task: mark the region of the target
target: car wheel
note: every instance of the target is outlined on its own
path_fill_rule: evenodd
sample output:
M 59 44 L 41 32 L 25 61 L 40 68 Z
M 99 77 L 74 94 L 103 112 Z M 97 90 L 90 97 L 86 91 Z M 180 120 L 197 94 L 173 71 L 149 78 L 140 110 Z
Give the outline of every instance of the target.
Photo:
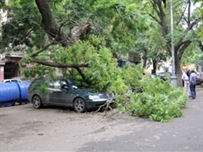
M 32 99 L 33 107 L 37 109 L 38 109 L 42 107 L 42 105 L 41 98 L 39 96 L 35 95 L 35 97 L 34 95 Z
M 199 85 L 201 85 L 202 88 L 203 86 L 203 82 Z
M 76 98 L 74 101 L 74 107 L 75 111 L 81 113 L 85 112 L 86 108 L 86 104 L 84 100 L 81 98 Z

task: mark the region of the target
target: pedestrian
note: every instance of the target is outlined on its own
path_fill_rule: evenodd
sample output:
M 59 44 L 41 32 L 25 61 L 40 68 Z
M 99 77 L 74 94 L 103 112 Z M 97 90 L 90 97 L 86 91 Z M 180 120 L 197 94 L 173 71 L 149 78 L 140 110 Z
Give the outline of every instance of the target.
M 186 73 L 188 77 L 189 78 L 190 78 L 191 70 L 189 68 Z
M 186 73 L 188 77 L 189 81 L 189 97 L 191 97 L 190 84 L 190 78 L 191 70 L 189 69 L 188 68 Z
M 189 86 L 190 82 L 189 84 L 189 78 L 187 74 L 186 75 L 187 69 L 183 69 L 185 70 L 182 70 L 182 78 L 184 86 L 184 89 L 188 96 L 190 96 L 190 84 Z
M 192 70 L 189 78 L 190 84 L 190 90 L 191 94 L 190 94 L 193 100 L 194 99 L 196 98 L 196 82 L 197 76 L 194 70 Z

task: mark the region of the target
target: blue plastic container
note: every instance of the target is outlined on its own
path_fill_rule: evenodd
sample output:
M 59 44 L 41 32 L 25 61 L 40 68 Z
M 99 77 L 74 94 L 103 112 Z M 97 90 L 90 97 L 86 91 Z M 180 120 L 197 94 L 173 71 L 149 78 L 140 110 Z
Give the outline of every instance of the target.
M 17 103 L 22 104 L 22 102 L 28 103 L 26 102 L 28 102 L 27 97 L 27 91 L 30 84 L 30 82 L 10 82 L 8 83 L 0 83 L 0 107 L 6 106 L 15 105 L 15 102 L 19 102 Z
M 18 101 L 20 97 L 20 91 L 18 86 L 16 82 L 11 82 L 9 83 L 0 83 L 0 106 L 5 106 L 14 105 L 16 101 Z
M 28 88 L 31 82 L 17 82 L 18 86 L 19 86 L 20 94 L 20 99 L 18 99 L 22 101 L 27 100 L 27 94 Z

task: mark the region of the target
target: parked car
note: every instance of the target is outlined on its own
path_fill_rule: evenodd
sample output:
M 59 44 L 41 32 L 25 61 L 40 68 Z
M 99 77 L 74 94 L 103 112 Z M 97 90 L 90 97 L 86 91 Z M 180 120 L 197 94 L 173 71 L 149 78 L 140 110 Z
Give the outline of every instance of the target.
M 154 76 L 157 77 L 165 81 L 166 81 L 167 77 L 169 77 L 169 79 L 172 75 L 172 73 L 168 72 L 162 72 L 158 73 Z
M 197 80 L 196 81 L 197 85 L 201 85 L 199 86 L 203 87 L 203 74 L 199 74 L 201 75 L 197 75 Z
M 61 106 L 70 107 L 74 108 L 75 111 L 81 113 L 91 109 L 95 109 L 100 107 L 100 106 L 105 104 L 106 102 L 114 100 L 114 95 L 111 93 L 98 93 L 88 88 L 79 88 L 75 85 L 73 84 L 69 81 L 61 79 L 56 79 L 58 80 L 52 81 L 47 78 L 40 78 L 42 79 L 37 79 L 33 81 L 28 89 L 28 100 L 32 103 L 33 103 L 34 108 L 38 109 L 39 108 L 43 106 L 49 106 L 47 105 L 57 106 Z
M 15 82 L 21 82 L 21 79 L 17 77 L 14 78 L 9 79 L 5 79 L 0 82 L 2 83 L 6 83 Z

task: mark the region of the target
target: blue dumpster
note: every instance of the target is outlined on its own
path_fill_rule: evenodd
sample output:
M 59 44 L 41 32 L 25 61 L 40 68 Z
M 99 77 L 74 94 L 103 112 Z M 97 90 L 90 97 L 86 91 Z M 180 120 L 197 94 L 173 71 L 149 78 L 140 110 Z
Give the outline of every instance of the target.
M 16 82 L 19 88 L 20 92 L 20 94 L 19 103 L 26 102 L 28 102 L 27 98 L 27 94 L 28 88 L 30 84 L 30 82 Z
M 19 99 L 20 95 L 20 91 L 18 86 L 15 82 L 12 82 L 8 83 L 1 83 L 0 86 L 0 106 L 5 106 L 14 105 L 17 100 Z
M 28 102 L 27 97 L 27 90 L 30 84 L 30 82 L 11 82 L 9 83 L 0 83 L 0 107 L 4 106 L 8 106 L 15 105 L 15 102 L 19 102 L 21 104 L 23 102 Z

